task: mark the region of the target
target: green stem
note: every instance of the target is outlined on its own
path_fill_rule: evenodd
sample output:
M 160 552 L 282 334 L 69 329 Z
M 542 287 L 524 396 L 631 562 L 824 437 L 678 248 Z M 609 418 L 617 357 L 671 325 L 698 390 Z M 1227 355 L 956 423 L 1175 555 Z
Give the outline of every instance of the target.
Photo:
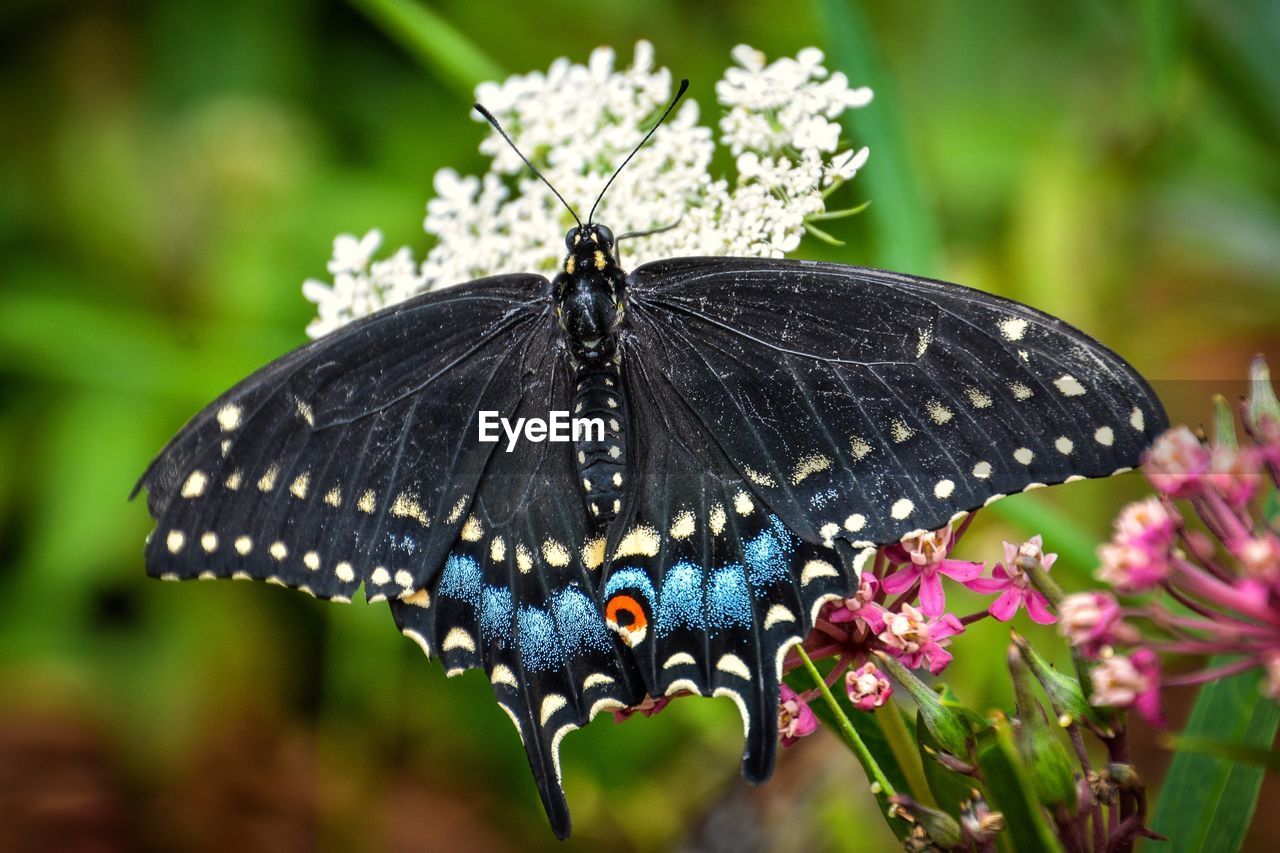
M 350 0 L 350 2 L 431 70 L 437 73 L 461 95 L 470 101 L 476 85 L 482 82 L 499 80 L 506 76 L 502 67 L 479 47 L 433 10 L 414 0 Z
M 838 730 L 855 754 L 874 783 L 879 786 L 878 796 L 886 799 L 895 795 L 895 790 L 827 686 L 823 677 L 801 646 L 796 645 L 796 651 L 836 721 Z
M 920 762 L 920 753 L 896 706 L 891 703 L 879 710 L 875 717 L 890 749 L 905 777 L 913 799 L 928 806 L 937 806 Z

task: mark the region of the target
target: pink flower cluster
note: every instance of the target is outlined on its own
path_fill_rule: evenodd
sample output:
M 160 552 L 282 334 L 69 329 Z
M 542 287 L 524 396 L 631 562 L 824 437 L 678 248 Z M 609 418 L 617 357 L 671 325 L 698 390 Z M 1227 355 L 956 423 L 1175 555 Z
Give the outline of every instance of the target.
M 1045 596 L 1032 584 L 1032 570 L 1049 571 L 1057 555 L 1044 553 L 1039 535 L 1020 545 L 1004 543 L 1004 562 L 995 566 L 990 577 L 983 577 L 984 563 L 952 559 L 950 555 L 973 516 L 968 517 L 957 531 L 950 525 L 938 530 L 918 534 L 881 549 L 852 596 L 826 604 L 803 648 L 810 659 L 836 658 L 827 680 L 830 687 L 843 675 L 846 694 L 855 708 L 870 712 L 887 704 L 894 687 L 870 653 L 881 652 L 891 655 L 908 668 L 939 675 L 953 659 L 948 646 L 972 622 L 989 617 L 1008 622 L 1023 607 L 1034 621 L 1044 624 L 1056 621 Z M 803 714 L 804 706 L 818 695 L 817 689 L 797 694 L 784 685 L 779 725 L 786 746 L 817 729 L 816 719 Z M 962 617 L 948 611 L 944 579 L 996 598 L 988 608 Z M 801 665 L 797 654 L 791 654 L 783 667 L 789 670 Z
M 1280 536 L 1276 535 L 1280 519 L 1268 517 L 1259 496 L 1280 484 L 1280 411 L 1263 364 L 1255 360 L 1252 395 L 1243 403 L 1241 417 L 1248 443 L 1240 443 L 1229 409 L 1219 401 L 1216 438 L 1208 443 L 1185 427 L 1174 427 L 1159 437 L 1147 454 L 1142 468 L 1158 495 L 1127 506 L 1116 520 L 1113 539 L 1100 548 L 1097 577 L 1134 602 L 1124 608 L 1110 593 L 1090 592 L 1067 596 L 1060 604 L 1060 630 L 1086 656 L 1100 660 L 1091 673 L 1095 704 L 1134 708 L 1152 723 L 1164 722 L 1159 705 L 1160 686 L 1196 684 L 1257 667 L 1263 671 L 1266 693 L 1280 699 Z M 1157 652 L 1200 657 L 1225 656 L 1231 660 L 1213 668 L 1162 679 Z M 1137 647 L 1129 654 L 1117 653 L 1117 647 Z

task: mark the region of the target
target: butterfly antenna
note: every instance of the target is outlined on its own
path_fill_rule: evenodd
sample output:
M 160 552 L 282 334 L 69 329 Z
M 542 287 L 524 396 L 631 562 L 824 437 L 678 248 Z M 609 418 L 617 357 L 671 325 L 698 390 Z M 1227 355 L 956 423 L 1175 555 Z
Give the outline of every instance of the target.
M 684 95 L 690 82 L 686 79 L 682 79 L 678 91 L 667 108 L 654 126 L 611 176 L 600 193 L 592 207 L 588 219 L 588 224 L 593 221 L 595 209 L 616 177 L 646 143 L 654 133 L 663 123 Z
M 583 225 L 577 214 L 556 189 L 519 149 L 495 117 L 481 104 L 477 102 L 473 105 L 475 110 L 479 113 L 490 123 L 533 173 L 539 179 L 544 183 L 572 216 L 580 229 Z

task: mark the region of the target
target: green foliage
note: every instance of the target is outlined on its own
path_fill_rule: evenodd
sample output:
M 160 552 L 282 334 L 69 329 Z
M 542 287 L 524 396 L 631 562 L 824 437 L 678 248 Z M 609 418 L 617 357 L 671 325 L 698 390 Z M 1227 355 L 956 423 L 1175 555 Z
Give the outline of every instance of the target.
M 1241 848 L 1255 809 L 1264 771 L 1255 761 L 1241 761 L 1232 754 L 1222 755 L 1224 749 L 1243 748 L 1247 750 L 1270 749 L 1280 725 L 1280 706 L 1261 694 L 1259 673 L 1249 672 L 1207 684 L 1201 689 L 1184 734 L 1192 739 L 1192 749 L 1181 749 L 1174 758 L 1158 800 L 1152 828 L 1175 842 L 1170 849 L 1193 851 L 1233 851 Z M 1205 750 L 1202 746 L 1204 739 L 1223 745 L 1218 750 Z

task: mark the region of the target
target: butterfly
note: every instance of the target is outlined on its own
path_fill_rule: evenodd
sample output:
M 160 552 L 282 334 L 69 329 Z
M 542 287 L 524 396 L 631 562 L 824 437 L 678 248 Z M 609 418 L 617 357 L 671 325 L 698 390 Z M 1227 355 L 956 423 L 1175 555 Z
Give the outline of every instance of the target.
M 1157 396 L 1123 359 L 1063 321 L 1011 301 L 945 282 L 833 263 L 718 257 L 663 259 L 624 273 L 611 230 L 591 219 L 567 232 L 565 263 L 557 276 L 500 275 L 421 295 L 333 331 L 261 368 L 200 411 L 163 449 L 139 482 L 156 525 L 144 552 L 148 572 L 163 579 L 251 578 L 296 588 L 324 599 L 386 601 L 400 630 L 453 674 L 481 667 L 522 740 L 552 828 L 563 839 L 571 828 L 558 757 L 562 738 L 600 713 L 679 693 L 727 697 L 739 707 L 744 727 L 743 775 L 756 784 L 771 775 L 778 741 L 778 699 L 783 657 L 809 632 L 823 603 L 849 594 L 877 546 L 940 527 L 1009 493 L 1127 470 L 1168 422 Z M 566 440 L 481 441 L 484 418 L 519 424 L 556 413 L 596 426 Z

